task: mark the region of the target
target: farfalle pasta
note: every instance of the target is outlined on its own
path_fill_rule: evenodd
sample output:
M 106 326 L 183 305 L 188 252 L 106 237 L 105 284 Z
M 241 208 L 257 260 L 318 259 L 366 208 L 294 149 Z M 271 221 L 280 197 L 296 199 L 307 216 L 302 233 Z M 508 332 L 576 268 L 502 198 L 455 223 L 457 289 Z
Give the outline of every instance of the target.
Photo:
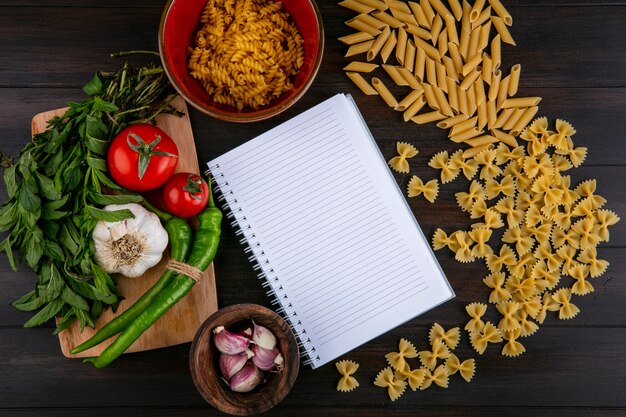
M 504 339 L 508 342 L 504 344 L 501 354 L 505 356 L 514 357 L 518 356 L 525 352 L 525 347 L 519 342 L 517 340 L 520 336 L 521 332 L 521 328 L 516 330 L 504 333 Z
M 452 354 L 445 362 L 444 365 L 447 372 L 449 376 L 453 375 L 458 372 L 461 376 L 466 382 L 470 382 L 473 378 L 475 374 L 475 361 L 473 358 L 467 359 L 462 362 L 461 363 L 459 359 L 456 355 Z
M 563 288 L 553 293 L 552 298 L 555 302 L 559 304 L 559 319 L 566 320 L 574 318 L 580 311 L 579 308 L 570 302 L 571 298 L 571 290 L 567 288 Z
M 359 366 L 358 364 L 352 361 L 348 360 L 344 360 L 335 363 L 337 369 L 342 376 L 338 383 L 337 388 L 338 391 L 347 392 L 351 391 L 358 387 L 359 385 L 358 381 L 352 375 L 358 370 Z
M 504 285 L 506 278 L 505 274 L 502 272 L 496 272 L 498 273 L 493 273 L 484 278 L 483 281 L 485 285 L 492 289 L 492 290 L 489 296 L 489 303 L 499 303 L 510 300 L 512 296 L 510 292 L 504 287 Z
M 449 377 L 446 368 L 444 364 L 440 365 L 432 371 L 426 368 L 424 380 L 420 386 L 420 390 L 424 390 L 430 387 L 433 383 L 438 386 L 442 388 L 447 388 L 449 384 Z
M 476 351 L 478 353 L 482 355 L 485 351 L 489 343 L 499 343 L 503 340 L 500 332 L 497 327 L 490 322 L 486 322 L 481 332 L 470 332 L 470 342 L 472 346 Z
M 445 184 L 455 179 L 458 175 L 461 169 L 454 164 L 450 164 L 450 162 L 447 151 L 443 151 L 434 155 L 431 159 L 428 164 L 431 167 L 435 169 L 441 170 L 441 182 Z
M 435 339 L 432 344 L 432 350 L 428 351 L 422 351 L 418 352 L 419 359 L 423 366 L 431 371 L 435 369 L 438 359 L 447 359 L 450 355 L 450 351 L 443 340 L 439 339 Z
M 423 368 L 411 369 L 407 367 L 403 370 L 395 372 L 395 378 L 398 380 L 408 381 L 407 382 L 412 391 L 416 391 L 422 384 L 425 378 L 427 370 Z
M 374 385 L 384 388 L 386 388 L 390 399 L 393 401 L 397 400 L 404 392 L 406 388 L 407 384 L 406 380 L 396 379 L 393 371 L 391 367 L 388 367 L 378 373 L 374 382 Z
M 460 329 L 457 327 L 451 329 L 447 331 L 440 325 L 438 323 L 434 323 L 429 332 L 429 341 L 432 346 L 438 341 L 444 342 L 448 349 L 454 350 L 458 344 L 460 339 Z
M 424 184 L 422 180 L 418 177 L 414 175 L 411 179 L 408 184 L 407 191 L 408 197 L 416 197 L 422 194 L 429 202 L 434 203 L 437 197 L 438 193 L 438 183 L 436 179 L 431 180 Z
M 473 206 L 479 201 L 484 201 L 486 198 L 486 192 L 481 183 L 477 181 L 472 181 L 469 188 L 468 192 L 459 192 L 455 194 L 456 200 L 459 206 L 465 211 L 471 211 Z
M 465 307 L 466 311 L 470 317 L 470 319 L 465 326 L 465 330 L 471 333 L 474 332 L 480 332 L 484 329 L 485 324 L 482 319 L 487 310 L 487 305 L 482 303 L 471 303 Z
M 418 154 L 418 150 L 412 145 L 408 143 L 402 142 L 396 142 L 396 148 L 399 155 L 394 157 L 388 161 L 389 166 L 394 170 L 400 173 L 409 173 L 409 164 L 407 160 L 408 158 L 412 158 Z
M 386 360 L 393 369 L 398 370 L 404 370 L 408 366 L 406 362 L 406 358 L 414 358 L 418 356 L 418 354 L 415 348 L 411 342 L 406 339 L 402 338 L 399 343 L 398 350 L 397 352 L 392 352 L 385 355 Z

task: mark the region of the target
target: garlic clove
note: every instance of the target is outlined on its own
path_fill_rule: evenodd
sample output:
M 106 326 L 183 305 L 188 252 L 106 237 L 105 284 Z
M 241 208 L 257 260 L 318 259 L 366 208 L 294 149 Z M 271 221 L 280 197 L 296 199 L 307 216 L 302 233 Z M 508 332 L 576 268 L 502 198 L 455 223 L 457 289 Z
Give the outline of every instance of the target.
M 229 332 L 222 326 L 218 326 L 213 330 L 214 336 L 214 341 L 215 345 L 220 352 L 230 355 L 235 355 L 246 351 L 250 342 L 250 339 L 240 335 Z
M 270 330 L 263 326 L 257 325 L 253 320 L 253 330 L 252 339 L 255 344 L 260 346 L 266 349 L 274 349 L 277 343 L 276 339 L 274 335 Z
M 232 377 L 229 385 L 232 391 L 244 393 L 251 391 L 262 382 L 263 376 L 262 372 L 253 364 L 247 363 L 236 373 Z
M 284 358 L 282 354 L 280 353 L 278 353 L 278 354 L 274 360 L 275 365 L 276 363 L 276 368 L 279 372 L 283 370 L 284 368 Z
M 276 369 L 277 365 L 276 359 L 280 357 L 279 361 L 282 363 L 283 359 L 281 355 L 277 348 L 269 349 L 264 348 L 259 345 L 253 345 L 252 348 L 254 355 L 252 358 L 253 363 L 261 370 L 268 371 Z
M 246 349 L 245 351 L 238 354 L 232 355 L 221 353 L 219 363 L 220 369 L 222 374 L 227 380 L 231 379 L 233 375 L 240 371 L 244 366 L 249 358 L 251 358 L 254 354 L 250 349 Z

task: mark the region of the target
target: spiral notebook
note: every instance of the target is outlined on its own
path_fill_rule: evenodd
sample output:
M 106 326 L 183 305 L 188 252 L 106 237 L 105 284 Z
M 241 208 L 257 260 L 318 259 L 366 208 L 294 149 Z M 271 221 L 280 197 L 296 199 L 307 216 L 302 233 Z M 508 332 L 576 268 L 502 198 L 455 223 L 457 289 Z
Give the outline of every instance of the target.
M 299 340 L 305 362 L 316 368 L 336 358 L 451 298 L 454 294 L 432 251 L 352 98 L 339 94 L 208 163 L 209 170 L 242 240 L 280 313 L 286 317 Z

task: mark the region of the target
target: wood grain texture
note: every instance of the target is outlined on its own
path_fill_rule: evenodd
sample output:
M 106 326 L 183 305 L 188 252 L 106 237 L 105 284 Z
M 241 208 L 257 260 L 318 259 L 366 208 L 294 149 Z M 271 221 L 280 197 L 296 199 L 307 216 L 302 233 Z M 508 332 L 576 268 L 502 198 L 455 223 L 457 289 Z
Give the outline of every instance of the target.
M 127 349 L 126 353 L 135 352 L 166 347 L 191 341 L 201 323 L 210 315 L 217 310 L 217 300 L 214 270 L 212 264 L 203 274 L 203 279 L 195 285 L 187 296 L 173 307 L 168 312 L 146 331 Z M 112 338 L 90 349 L 75 355 L 70 354 L 70 350 L 90 337 L 112 319 L 123 312 L 156 283 L 166 269 L 169 258 L 167 249 L 161 261 L 154 267 L 148 270 L 142 277 L 130 278 L 120 275 L 116 277 L 117 286 L 124 299 L 120 302 L 117 312 L 107 309 L 95 320 L 95 328 L 86 328 L 81 331 L 79 322 L 74 322 L 69 328 L 59 334 L 61 349 L 65 357 L 89 357 L 98 355 L 116 339 Z M 176 172 L 187 172 L 200 173 L 193 134 L 185 102 L 179 97 L 171 104 L 184 114 L 181 118 L 170 115 L 161 115 L 157 117 L 157 125 L 171 136 L 178 148 L 179 156 Z M 46 129 L 47 121 L 53 117 L 65 113 L 65 108 L 37 114 L 32 120 L 32 131 L 34 135 Z

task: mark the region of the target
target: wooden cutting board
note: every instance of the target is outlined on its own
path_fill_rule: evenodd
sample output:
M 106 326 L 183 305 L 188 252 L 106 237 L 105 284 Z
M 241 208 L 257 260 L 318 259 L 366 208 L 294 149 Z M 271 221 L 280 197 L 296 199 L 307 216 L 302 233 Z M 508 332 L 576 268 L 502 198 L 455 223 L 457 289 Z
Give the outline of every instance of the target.
M 126 352 L 134 352 L 160 348 L 192 341 L 196 332 L 205 319 L 217 310 L 217 301 L 214 270 L 212 263 L 204 274 L 204 278 L 192 288 L 189 294 L 178 303 L 140 337 Z M 116 315 L 109 308 L 104 311 L 95 323 L 95 329 L 86 328 L 81 332 L 78 321 L 58 335 L 63 354 L 67 357 L 88 357 L 100 354 L 115 338 L 112 338 L 95 347 L 77 355 L 70 355 L 70 350 L 93 335 L 96 331 L 135 302 L 141 295 L 155 283 L 162 274 L 169 259 L 167 248 L 162 261 L 156 266 L 147 271 L 142 277 L 132 278 L 117 276 L 118 289 L 124 298 L 120 303 Z M 176 171 L 180 171 L 200 173 L 194 140 L 186 105 L 183 99 L 179 97 L 172 103 L 174 107 L 184 113 L 183 118 L 170 115 L 162 115 L 157 118 L 158 126 L 170 135 L 177 145 L 179 152 L 179 159 Z M 66 109 L 59 109 L 37 114 L 32 121 L 32 130 L 33 134 L 43 131 L 52 117 L 63 114 Z

